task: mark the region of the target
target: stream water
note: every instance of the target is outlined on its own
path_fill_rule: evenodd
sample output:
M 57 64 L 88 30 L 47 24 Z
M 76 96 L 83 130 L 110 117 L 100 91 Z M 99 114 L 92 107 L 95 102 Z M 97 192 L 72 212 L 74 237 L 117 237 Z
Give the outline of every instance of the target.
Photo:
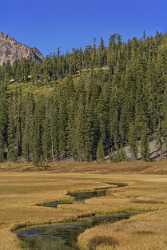
M 120 213 L 116 213 L 108 215 L 98 216 L 97 215 L 84 218 L 73 221 L 58 223 L 51 224 L 42 226 L 31 227 L 17 230 L 17 235 L 21 240 L 23 248 L 29 250 L 78 250 L 77 241 L 78 236 L 87 229 L 88 229 L 97 225 L 107 223 L 113 223 L 122 219 L 126 219 L 135 214 L 132 212 L 124 212 Z M 109 186 L 95 189 L 91 191 L 70 192 L 66 194 L 73 199 L 72 203 L 77 202 L 83 202 L 87 199 L 95 197 L 99 197 L 104 196 L 107 194 L 108 189 L 111 189 L 114 185 L 119 188 L 120 187 L 128 186 L 123 183 L 107 183 L 112 186 Z M 70 201 L 57 200 L 46 203 L 40 205 L 48 207 L 52 207 L 56 208 L 59 204 L 68 204 Z
M 129 218 L 135 213 L 125 212 L 120 213 L 116 213 L 111 215 L 98 216 L 94 216 L 76 220 L 76 221 L 60 223 L 50 224 L 50 225 L 34 227 L 25 229 L 21 229 L 17 231 L 17 236 L 21 239 L 22 243 L 24 249 L 31 250 L 78 250 L 77 239 L 80 234 L 86 230 L 97 225 L 107 223 L 113 223 L 120 220 Z
M 111 185 L 109 186 L 96 188 L 93 190 L 83 191 L 73 192 L 69 192 L 68 191 L 67 196 L 73 199 L 56 200 L 48 202 L 47 202 L 40 204 L 40 206 L 56 208 L 60 205 L 64 204 L 68 204 L 80 202 L 84 202 L 87 198 L 88 199 L 96 197 L 101 197 L 107 195 L 108 190 L 114 187 L 114 186 L 117 188 L 128 186 L 127 185 L 126 183 L 111 183 L 109 182 L 105 184 Z

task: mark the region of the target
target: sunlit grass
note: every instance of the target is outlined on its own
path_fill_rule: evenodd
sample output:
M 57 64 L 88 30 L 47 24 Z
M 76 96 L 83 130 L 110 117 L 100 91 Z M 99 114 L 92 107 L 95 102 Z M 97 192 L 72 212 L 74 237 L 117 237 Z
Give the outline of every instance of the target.
M 128 163 L 114 164 L 106 164 L 84 163 L 79 165 L 79 163 L 67 163 L 54 164 L 46 171 L 30 171 L 33 167 L 29 164 L 9 164 L 0 165 L 1 172 L 0 173 L 0 249 L 5 250 L 14 250 L 19 249 L 20 243 L 14 233 L 14 229 L 27 225 L 34 225 L 52 223 L 76 218 L 96 213 L 100 214 L 124 211 L 141 211 L 142 215 L 138 215 L 133 217 L 129 220 L 111 224 L 102 225 L 88 230 L 79 236 L 79 245 L 85 250 L 89 248 L 90 244 L 94 244 L 98 250 L 125 249 L 135 250 L 136 249 L 167 249 L 166 241 L 167 221 L 167 175 L 157 175 L 141 174 L 140 165 L 143 172 L 148 170 L 148 164 L 149 164 L 149 171 L 155 172 L 158 167 L 158 163 L 133 163 L 129 163 L 129 170 Z M 107 190 L 107 196 L 88 199 L 85 203 L 79 203 L 60 205 L 57 209 L 38 206 L 40 204 L 59 199 L 64 200 L 69 199 L 66 193 L 74 191 L 91 190 L 98 187 L 103 187 L 115 182 L 128 183 L 127 187 L 116 188 L 113 185 L 111 190 Z M 164 170 L 167 164 L 166 161 L 159 163 L 159 168 Z M 118 173 L 112 169 L 118 167 Z M 120 174 L 120 168 L 125 170 Z M 133 165 L 136 171 L 134 174 Z

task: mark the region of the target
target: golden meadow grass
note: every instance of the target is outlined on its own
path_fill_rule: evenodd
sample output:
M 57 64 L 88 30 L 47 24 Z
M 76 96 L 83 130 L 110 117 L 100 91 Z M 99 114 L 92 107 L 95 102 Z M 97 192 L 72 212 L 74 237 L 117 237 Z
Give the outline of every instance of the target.
M 81 249 L 85 250 L 91 247 L 96 247 L 97 250 L 125 249 L 134 250 L 140 249 L 144 250 L 149 249 L 167 249 L 167 239 L 166 235 L 167 229 L 167 175 L 159 175 L 156 173 L 166 173 L 167 169 L 167 161 L 153 163 L 137 162 L 115 164 L 100 164 L 92 163 L 88 164 L 70 163 L 53 164 L 47 171 L 30 171 L 34 168 L 27 164 L 8 164 L 0 165 L 0 249 L 5 250 L 15 250 L 20 249 L 20 243 L 15 235 L 14 231 L 17 227 L 25 225 L 34 225 L 52 223 L 95 213 L 110 213 L 120 211 L 141 211 L 141 214 L 135 216 L 130 219 L 112 224 L 100 225 L 90 229 L 81 234 L 78 240 Z M 83 204 L 68 204 L 59 206 L 57 209 L 37 206 L 37 204 L 58 199 L 63 199 L 67 197 L 66 193 L 69 191 L 91 190 L 97 187 L 103 187 L 113 182 L 119 182 L 128 183 L 128 187 L 114 188 L 107 192 L 107 196 L 89 199 Z

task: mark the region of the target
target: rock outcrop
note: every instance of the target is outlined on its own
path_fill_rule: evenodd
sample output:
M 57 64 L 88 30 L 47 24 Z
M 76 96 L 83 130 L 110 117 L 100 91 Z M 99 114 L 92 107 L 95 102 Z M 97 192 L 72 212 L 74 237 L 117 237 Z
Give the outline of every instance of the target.
M 44 58 L 41 52 L 36 48 L 31 48 L 23 44 L 18 42 L 13 38 L 6 34 L 2 32 L 0 32 L 0 65 L 1 65 L 8 62 L 12 64 L 16 61 L 19 61 L 23 59 L 29 59 L 37 62 L 41 62 Z

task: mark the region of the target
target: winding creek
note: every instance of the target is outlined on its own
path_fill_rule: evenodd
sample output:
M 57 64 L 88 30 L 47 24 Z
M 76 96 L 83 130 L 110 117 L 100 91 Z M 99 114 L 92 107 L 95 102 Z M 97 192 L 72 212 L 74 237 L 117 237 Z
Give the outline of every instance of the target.
M 42 226 L 36 226 L 20 229 L 16 231 L 18 238 L 21 240 L 23 249 L 36 250 L 78 250 L 77 240 L 78 236 L 86 230 L 97 225 L 107 223 L 113 223 L 120 220 L 124 219 L 128 219 L 137 213 L 131 212 L 120 212 L 122 213 L 117 213 L 105 215 L 93 215 L 85 218 L 81 218 L 77 220 L 51 224 Z M 78 202 L 83 202 L 87 199 L 95 197 L 99 197 L 107 195 L 107 190 L 113 188 L 113 184 L 117 188 L 127 186 L 127 184 L 121 183 L 106 183 L 111 186 L 109 186 L 95 189 L 91 191 L 69 192 L 67 195 L 73 198 L 73 203 Z M 60 204 L 70 204 L 62 201 L 51 201 L 53 202 L 44 203 L 43 206 L 52 207 L 56 208 Z
M 67 193 L 67 197 L 69 197 L 69 200 L 68 198 L 60 200 L 56 200 L 39 204 L 39 206 L 49 207 L 53 208 L 57 208 L 60 205 L 67 204 L 80 203 L 84 203 L 85 201 L 86 200 L 91 198 L 98 197 L 106 196 L 108 191 L 109 190 L 113 188 L 119 188 L 128 186 L 128 184 L 124 183 L 116 183 L 108 182 L 104 184 L 107 184 L 108 186 L 96 188 L 92 190 L 83 191 L 69 192 Z

